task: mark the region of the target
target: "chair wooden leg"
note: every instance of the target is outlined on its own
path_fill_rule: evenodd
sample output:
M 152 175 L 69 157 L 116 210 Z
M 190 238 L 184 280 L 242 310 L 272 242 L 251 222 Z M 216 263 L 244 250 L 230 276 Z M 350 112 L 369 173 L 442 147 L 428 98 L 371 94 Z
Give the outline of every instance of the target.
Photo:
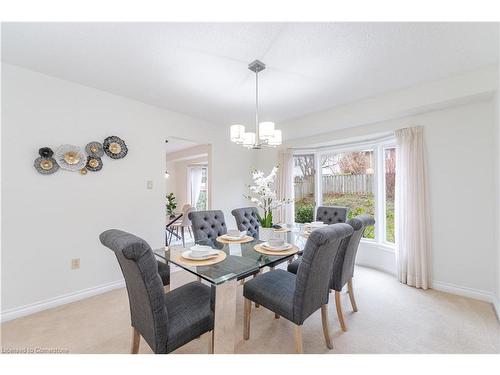
M 170 291 L 170 284 L 168 284 L 164 286 L 164 289 L 165 293 L 171 292 Z
M 344 320 L 341 302 L 341 295 L 339 291 L 335 291 L 335 301 L 337 313 L 341 328 L 343 331 L 347 331 L 346 325 Z
M 214 337 L 213 330 L 208 332 L 208 354 L 214 354 Z
M 134 327 L 132 327 L 132 335 L 131 350 L 131 354 L 137 354 L 139 350 L 140 340 L 140 334 L 138 330 Z
M 280 315 L 275 313 L 275 319 L 279 319 L 280 317 Z
M 323 331 L 325 339 L 326 345 L 329 349 L 333 349 L 333 346 L 329 331 L 328 314 L 328 306 L 329 305 L 325 304 L 321 306 L 321 311 L 322 321 Z
M 352 277 L 348 282 L 348 292 L 351 304 L 354 312 L 357 312 L 358 310 L 354 295 L 352 281 Z
M 244 298 L 244 327 L 243 336 L 244 340 L 248 340 L 250 335 L 250 329 L 251 309 L 251 300 Z
M 302 330 L 300 325 L 295 325 L 295 344 L 296 352 L 297 354 L 301 354 L 303 353 L 302 336 Z

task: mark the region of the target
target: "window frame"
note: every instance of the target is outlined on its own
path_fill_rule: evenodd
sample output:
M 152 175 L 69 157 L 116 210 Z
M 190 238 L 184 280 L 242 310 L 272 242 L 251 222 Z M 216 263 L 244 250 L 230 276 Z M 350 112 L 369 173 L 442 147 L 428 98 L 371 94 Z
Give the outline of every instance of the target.
M 190 198 L 191 194 L 191 172 L 193 168 L 200 168 L 205 171 L 206 177 L 205 187 L 206 195 L 206 210 L 210 209 L 208 196 L 209 198 L 209 173 L 208 164 L 191 164 L 186 166 L 186 197 Z M 191 205 L 196 208 L 197 201 Z M 201 190 L 201 185 L 200 188 Z
M 375 226 L 375 239 L 361 238 L 362 242 L 383 247 L 391 251 L 395 250 L 395 243 L 386 241 L 386 200 L 385 177 L 385 166 L 384 151 L 388 148 L 396 148 L 394 136 L 377 141 L 352 143 L 348 145 L 331 146 L 299 150 L 293 151 L 293 156 L 306 155 L 314 155 L 315 169 L 315 194 L 314 199 L 315 203 L 314 214 L 314 219 L 316 215 L 317 207 L 321 205 L 323 201 L 322 171 L 320 167 L 321 159 L 323 155 L 365 151 L 373 151 L 374 185 L 374 204 L 376 225 Z

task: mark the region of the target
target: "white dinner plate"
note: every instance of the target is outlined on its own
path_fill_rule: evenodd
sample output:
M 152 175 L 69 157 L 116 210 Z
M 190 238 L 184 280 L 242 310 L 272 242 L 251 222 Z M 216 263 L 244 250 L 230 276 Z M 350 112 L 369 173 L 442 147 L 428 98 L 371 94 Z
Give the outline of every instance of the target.
M 212 251 L 213 249 L 213 248 L 207 245 L 201 245 L 197 244 L 190 247 L 190 250 L 204 250 L 208 252 Z
M 222 238 L 229 241 L 239 241 L 245 238 L 246 236 L 246 234 L 241 236 L 235 237 L 237 236 L 230 236 L 226 234 L 225 234 L 220 237 Z
M 213 250 L 209 253 L 207 255 L 199 256 L 193 256 L 191 250 L 187 250 L 183 252 L 182 251 L 181 256 L 184 258 L 191 260 L 204 260 L 216 257 L 219 255 L 218 251 L 214 250 Z
M 292 245 L 288 243 L 286 243 L 281 246 L 276 247 L 274 246 L 269 245 L 269 243 L 267 242 L 265 242 L 261 244 L 261 248 L 262 247 L 267 250 L 276 251 L 283 251 L 290 250 L 292 247 Z

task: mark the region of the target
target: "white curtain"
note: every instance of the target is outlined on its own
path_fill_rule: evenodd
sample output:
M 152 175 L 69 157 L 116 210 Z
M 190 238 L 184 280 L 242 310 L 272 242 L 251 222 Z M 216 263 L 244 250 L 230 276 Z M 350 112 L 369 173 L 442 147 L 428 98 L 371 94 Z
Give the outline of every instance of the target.
M 190 183 L 190 197 L 191 205 L 195 208 L 200 195 L 200 191 L 202 182 L 202 167 L 190 167 L 189 171 Z
M 277 183 L 276 190 L 278 199 L 289 199 L 293 200 L 294 196 L 293 183 L 293 152 L 289 149 L 279 149 L 278 160 L 279 166 L 277 178 Z M 292 200 L 292 203 L 284 205 L 277 209 L 273 214 L 273 221 L 276 223 L 285 223 L 290 224 L 294 222 L 294 204 Z
M 398 272 L 398 277 L 401 282 L 418 288 L 427 289 L 429 285 L 430 226 L 425 158 L 422 126 L 396 130 L 395 134 L 397 143 L 396 160 L 397 165 L 396 180 L 396 256 Z

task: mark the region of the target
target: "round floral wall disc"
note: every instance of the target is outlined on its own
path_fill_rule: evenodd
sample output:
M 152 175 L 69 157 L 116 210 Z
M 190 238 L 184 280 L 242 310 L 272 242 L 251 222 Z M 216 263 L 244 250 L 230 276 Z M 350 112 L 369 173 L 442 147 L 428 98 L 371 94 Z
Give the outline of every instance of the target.
M 110 157 L 114 159 L 119 159 L 125 157 L 128 151 L 127 147 L 124 141 L 120 138 L 116 136 L 110 136 L 105 139 L 103 143 L 104 152 Z
M 100 142 L 94 141 L 93 142 L 89 142 L 85 147 L 85 150 L 89 156 L 90 155 L 101 157 L 104 155 L 104 151 L 103 146 Z
M 87 157 L 78 146 L 66 144 L 59 147 L 55 152 L 55 159 L 61 168 L 71 171 L 80 171 L 86 164 Z
M 56 172 L 59 168 L 59 166 L 56 161 L 56 160 L 50 157 L 38 157 L 34 162 L 34 166 L 37 171 L 42 174 L 52 174 Z
M 86 165 L 86 169 L 90 171 L 96 172 L 101 170 L 103 166 L 102 160 L 100 157 L 96 156 L 88 156 Z

